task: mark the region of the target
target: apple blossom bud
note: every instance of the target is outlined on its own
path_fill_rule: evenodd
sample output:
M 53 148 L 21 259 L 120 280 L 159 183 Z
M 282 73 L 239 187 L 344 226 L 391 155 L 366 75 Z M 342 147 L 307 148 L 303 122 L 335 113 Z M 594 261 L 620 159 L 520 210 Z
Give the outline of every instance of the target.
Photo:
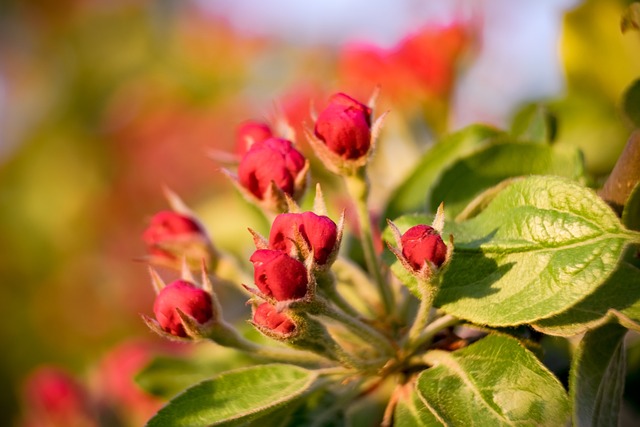
M 273 136 L 270 127 L 264 123 L 250 120 L 240 124 L 236 130 L 236 152 L 239 156 L 243 156 L 250 148 L 253 144 L 260 143 Z
M 153 262 L 179 268 L 184 257 L 192 265 L 200 265 L 202 259 L 207 260 L 211 257 L 209 239 L 205 231 L 195 218 L 173 211 L 161 211 L 153 216 L 148 227 L 144 232 L 142 237 L 147 246 Z
M 435 229 L 427 225 L 416 225 L 407 230 L 401 237 L 402 249 L 402 254 L 413 268 L 417 271 L 421 269 L 426 261 L 429 261 L 439 268 L 445 262 L 447 254 L 447 247 L 440 235 Z
M 238 178 L 241 185 L 258 199 L 263 201 L 268 196 L 267 191 L 270 187 L 272 182 L 283 192 L 295 198 L 304 188 L 300 188 L 300 174 L 305 172 L 306 160 L 304 156 L 294 148 L 291 142 L 285 139 L 277 138 L 270 138 L 259 144 L 255 144 L 249 149 L 240 162 L 238 170 Z
M 177 309 L 196 320 L 199 324 L 204 324 L 213 318 L 213 309 L 211 296 L 207 292 L 184 280 L 177 280 L 163 288 L 156 297 L 153 310 L 156 318 L 163 330 L 175 336 L 184 337 L 188 336 Z
M 267 296 L 271 296 L 279 301 L 283 301 L 303 298 L 307 294 L 308 282 L 307 271 L 303 263 L 291 257 L 286 253 L 278 250 L 261 249 L 254 252 L 250 260 L 254 265 L 254 279 L 257 286 L 261 292 Z
M 289 334 L 295 331 L 296 327 L 292 319 L 285 314 L 278 312 L 275 306 L 265 301 L 256 308 L 253 317 L 253 323 L 262 329 L 282 334 Z
M 315 136 L 325 144 L 331 151 L 348 160 L 358 159 L 367 155 L 371 145 L 371 109 L 363 104 L 343 93 L 337 93 L 330 98 L 328 107 L 320 113 L 315 125 Z
M 304 212 L 302 213 L 287 213 L 276 216 L 271 228 L 269 239 L 269 244 L 270 248 L 280 250 L 289 253 L 296 243 L 296 234 L 299 234 L 313 252 L 315 261 L 319 265 L 324 265 L 328 261 L 330 256 L 335 249 L 338 233 L 336 224 L 332 220 L 326 216 L 319 216 L 312 212 Z

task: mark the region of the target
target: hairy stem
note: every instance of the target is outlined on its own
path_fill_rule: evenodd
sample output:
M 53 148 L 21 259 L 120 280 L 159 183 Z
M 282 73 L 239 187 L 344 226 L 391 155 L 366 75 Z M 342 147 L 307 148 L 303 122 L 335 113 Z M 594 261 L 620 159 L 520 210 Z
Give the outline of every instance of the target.
M 345 177 L 346 186 L 348 192 L 355 203 L 360 231 L 361 242 L 368 271 L 372 275 L 382 302 L 385 314 L 392 314 L 394 307 L 394 297 L 390 287 L 383 277 L 379 260 L 375 250 L 372 231 L 372 226 L 368 208 L 369 185 L 364 167 L 354 175 Z

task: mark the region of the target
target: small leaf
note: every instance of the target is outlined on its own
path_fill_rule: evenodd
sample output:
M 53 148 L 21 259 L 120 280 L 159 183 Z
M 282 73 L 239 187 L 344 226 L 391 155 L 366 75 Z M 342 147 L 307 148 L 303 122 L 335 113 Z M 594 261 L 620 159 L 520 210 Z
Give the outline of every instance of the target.
M 622 105 L 624 113 L 631 123 L 636 127 L 640 127 L 640 79 L 637 79 L 627 88 L 623 96 Z M 640 3 L 636 5 L 640 8 Z M 640 15 L 640 10 L 638 12 Z
M 542 365 L 538 359 L 515 339 L 501 335 L 490 335 L 468 347 L 452 353 L 435 350 L 425 356 L 426 361 L 435 365 L 420 374 L 417 381 L 417 391 L 424 404 L 428 406 L 442 425 L 471 427 L 476 426 L 562 426 L 570 413 L 569 400 L 561 383 Z
M 540 320 L 533 325 L 534 329 L 549 335 L 564 336 L 570 336 L 582 333 L 606 323 L 615 318 L 626 327 L 632 329 L 640 330 L 640 270 L 627 262 L 623 262 L 601 287 L 582 301 L 565 311 L 555 316 Z
M 621 21 L 621 31 L 624 33 L 631 30 L 640 31 L 640 3 L 634 2 L 628 6 L 622 16 Z
M 485 146 L 496 140 L 505 136 L 504 132 L 482 125 L 472 125 L 449 135 L 440 140 L 425 153 L 409 176 L 393 193 L 388 203 L 385 214 L 385 218 L 394 218 L 402 214 L 410 212 L 424 212 L 427 208 L 427 195 L 429 190 L 437 180 L 439 174 L 459 158 Z M 440 202 L 430 207 L 435 209 Z
M 496 196 L 480 214 L 463 223 L 445 222 L 444 235 L 454 235 L 455 245 L 453 259 L 443 277 L 442 284 L 435 305 L 451 315 L 479 324 L 494 326 L 511 326 L 533 322 L 561 313 L 585 298 L 603 284 L 615 269 L 626 244 L 639 237 L 623 228 L 613 211 L 591 190 L 563 178 L 534 176 L 515 181 Z M 393 221 L 400 229 L 422 222 L 424 218 L 407 216 Z
M 588 332 L 581 341 L 574 355 L 570 373 L 570 391 L 573 404 L 573 425 L 577 427 L 595 427 L 618 426 L 618 417 L 624 388 L 626 368 L 626 354 L 624 344 L 624 340 L 627 330 L 622 326 L 610 323 Z
M 529 104 L 516 113 L 511 126 L 511 135 L 518 140 L 537 143 L 547 144 L 554 141 L 557 133 L 557 119 L 545 106 L 538 104 Z
M 581 178 L 583 171 L 583 163 L 581 153 L 576 149 L 571 147 L 542 145 L 537 143 L 526 143 L 507 142 L 499 144 L 494 144 L 472 154 L 460 159 L 440 175 L 438 181 L 432 186 L 432 190 L 428 196 L 429 205 L 434 206 L 444 202 L 446 216 L 451 219 L 456 217 L 478 194 L 508 178 L 535 174 L 546 175 L 555 175 L 575 179 Z
M 243 368 L 221 374 L 212 379 L 201 382 L 173 399 L 148 422 L 147 427 L 190 427 L 241 424 L 266 415 L 301 396 L 308 391 L 317 377 L 317 373 L 291 365 L 279 364 L 269 364 Z

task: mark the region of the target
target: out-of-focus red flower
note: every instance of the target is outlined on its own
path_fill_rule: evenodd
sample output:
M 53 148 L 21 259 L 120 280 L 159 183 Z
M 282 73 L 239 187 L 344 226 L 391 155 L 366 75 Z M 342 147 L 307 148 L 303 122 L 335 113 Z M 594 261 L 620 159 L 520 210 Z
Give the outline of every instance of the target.
M 302 154 L 294 148 L 291 142 L 285 139 L 277 138 L 270 138 L 257 145 L 253 145 L 241 160 L 238 170 L 239 183 L 259 200 L 264 200 L 272 181 L 283 192 L 295 198 L 302 189 L 296 188 L 300 178 L 299 174 L 304 173 L 306 160 Z
M 242 123 L 236 128 L 236 155 L 243 156 L 253 144 L 262 142 L 274 136 L 268 124 L 261 122 L 250 120 Z
M 349 160 L 358 159 L 367 155 L 371 144 L 371 108 L 343 93 L 337 93 L 330 97 L 329 104 L 320 114 L 315 125 L 315 135 L 333 152 Z
M 211 296 L 207 292 L 184 280 L 176 280 L 162 289 L 156 297 L 153 309 L 156 319 L 162 328 L 167 332 L 173 335 L 186 338 L 187 334 L 177 311 L 177 309 L 190 316 L 201 324 L 208 322 L 214 316 Z
M 283 301 L 302 298 L 306 295 L 308 283 L 307 271 L 304 265 L 299 261 L 290 257 L 287 253 L 276 250 L 261 249 L 254 252 L 250 259 L 254 266 L 254 280 L 260 291 L 267 296 L 271 296 L 279 301 Z
M 324 265 L 328 260 L 334 250 L 337 239 L 337 226 L 331 219 L 326 216 L 319 216 L 312 212 L 304 212 L 302 213 L 287 213 L 278 215 L 275 219 L 272 225 L 269 237 L 269 244 L 270 248 L 280 250 L 289 253 L 295 244 L 297 232 L 301 236 L 313 252 L 315 261 L 319 265 Z
M 279 313 L 273 305 L 265 301 L 256 308 L 253 317 L 253 322 L 258 326 L 269 330 L 270 331 L 282 334 L 289 334 L 295 331 L 296 326 L 292 320 L 285 313 Z
M 159 399 L 147 393 L 136 384 L 135 377 L 156 355 L 183 354 L 192 347 L 172 342 L 157 343 L 149 341 L 135 340 L 121 343 L 108 352 L 98 366 L 95 381 L 95 389 L 100 398 L 102 405 L 107 406 L 117 413 L 119 417 L 127 421 L 132 425 L 143 425 L 161 406 L 163 402 Z
M 427 225 L 416 225 L 407 230 L 401 237 L 402 249 L 402 254 L 416 271 L 421 270 L 425 262 L 429 261 L 439 268 L 446 261 L 447 248 L 440 235 L 436 230 Z
M 92 413 L 88 391 L 67 372 L 60 368 L 52 366 L 42 366 L 33 371 L 24 382 L 23 397 L 25 408 L 25 417 L 24 426 L 31 427 L 90 427 L 97 426 L 97 415 Z
M 451 90 L 455 76 L 456 66 L 461 55 L 469 44 L 469 28 L 461 23 L 454 23 L 447 26 L 427 26 L 417 32 L 407 36 L 390 49 L 384 49 L 372 44 L 354 44 L 346 46 L 339 61 L 339 75 L 346 87 L 354 93 L 363 96 L 371 93 L 376 86 L 380 86 L 384 95 L 404 103 L 408 100 L 427 97 L 445 98 Z

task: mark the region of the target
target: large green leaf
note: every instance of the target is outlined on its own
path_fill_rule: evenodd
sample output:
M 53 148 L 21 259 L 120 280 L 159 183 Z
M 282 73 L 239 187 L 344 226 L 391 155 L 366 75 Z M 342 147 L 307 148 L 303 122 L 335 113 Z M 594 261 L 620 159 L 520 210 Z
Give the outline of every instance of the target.
M 567 310 L 555 316 L 537 321 L 533 326 L 536 330 L 550 335 L 563 336 L 570 336 L 586 332 L 589 329 L 593 329 L 614 319 L 626 327 L 640 331 L 640 270 L 627 262 L 622 262 L 605 283 L 592 294 Z
M 214 356 L 178 357 L 158 357 L 153 360 L 140 372 L 136 376 L 136 382 L 149 393 L 168 399 L 188 387 L 222 372 L 248 365 L 251 360 L 237 351 L 222 347 L 217 347 Z
M 452 353 L 438 350 L 430 352 L 425 357 L 427 361 L 435 366 L 420 373 L 417 382 L 417 391 L 424 404 L 429 408 L 442 425 L 471 427 L 478 426 L 562 426 L 569 417 L 570 411 L 569 399 L 561 384 L 540 362 L 535 356 L 523 347 L 516 339 L 501 335 L 490 335 L 468 347 Z
M 385 214 L 386 218 L 394 218 L 402 214 L 410 212 L 424 212 L 428 208 L 426 204 L 429 189 L 433 186 L 440 173 L 460 158 L 473 152 L 501 138 L 506 138 L 506 134 L 496 129 L 481 125 L 472 125 L 441 139 L 425 153 L 409 176 L 393 193 L 388 203 Z
M 436 304 L 448 313 L 475 323 L 493 326 L 510 326 L 534 322 L 565 311 L 585 298 L 603 284 L 615 269 L 626 244 L 631 240 L 638 239 L 638 235 L 624 229 L 611 209 L 592 191 L 574 182 L 556 177 L 535 176 L 514 181 L 502 191 L 476 216 L 461 223 L 445 222 L 444 235 L 454 234 L 455 249 L 452 261 L 444 275 Z M 424 221 L 424 217 L 406 216 L 395 221 L 401 230 Z
M 618 425 L 618 417 L 624 388 L 626 369 L 626 355 L 624 345 L 624 340 L 627 330 L 618 324 L 610 323 L 588 332 L 581 341 L 574 355 L 570 375 L 570 391 L 573 404 L 573 425 L 577 427 L 614 427 Z
M 561 176 L 573 179 L 577 179 L 583 175 L 583 164 L 581 155 L 577 149 L 560 146 L 553 146 L 536 143 L 525 143 L 507 142 L 489 146 L 457 161 L 441 174 L 428 197 L 428 201 L 431 206 L 437 206 L 444 201 L 446 218 L 453 218 L 465 208 L 468 203 L 484 190 L 495 185 L 508 178 L 536 174 Z
M 187 390 L 173 399 L 148 422 L 147 427 L 191 427 L 221 425 L 238 425 L 271 413 L 284 405 L 297 399 L 310 389 L 317 376 L 315 372 L 291 365 L 279 364 L 269 364 L 238 369 L 224 373 L 210 380 L 206 380 Z

